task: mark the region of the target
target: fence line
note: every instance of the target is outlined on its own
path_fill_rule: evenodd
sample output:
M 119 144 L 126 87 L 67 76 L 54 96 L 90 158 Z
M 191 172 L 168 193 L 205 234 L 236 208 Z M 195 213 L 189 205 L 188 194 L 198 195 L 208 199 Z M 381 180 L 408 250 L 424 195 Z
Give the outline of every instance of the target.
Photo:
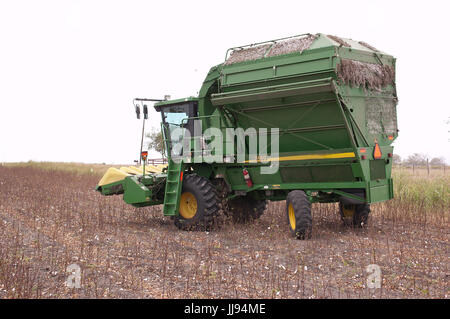
M 167 159 L 165 158 L 155 158 L 153 159 L 147 159 L 147 164 L 156 165 L 161 164 L 165 164 L 167 163 Z
M 423 165 L 409 164 L 400 163 L 402 164 L 393 164 L 393 168 L 401 170 L 406 169 L 412 170 L 413 175 L 419 170 L 425 170 L 426 168 L 427 174 L 428 175 L 430 175 L 430 172 L 435 172 L 439 170 L 441 170 L 445 175 L 447 171 L 448 170 L 447 165 L 431 165 L 428 161 L 427 164 Z

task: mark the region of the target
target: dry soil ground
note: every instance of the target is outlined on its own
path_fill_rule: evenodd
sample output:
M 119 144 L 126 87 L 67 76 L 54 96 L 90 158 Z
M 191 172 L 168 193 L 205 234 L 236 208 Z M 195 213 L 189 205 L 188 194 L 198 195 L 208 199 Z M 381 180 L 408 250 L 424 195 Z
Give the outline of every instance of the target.
M 335 205 L 313 205 L 313 234 L 311 240 L 301 241 L 293 239 L 288 231 L 284 202 L 271 203 L 262 218 L 250 224 L 242 225 L 226 223 L 210 232 L 187 232 L 178 230 L 170 219 L 162 216 L 161 207 L 136 209 L 123 203 L 121 196 L 104 197 L 93 190 L 100 176 L 90 171 L 72 171 L 45 169 L 32 166 L 0 166 L 0 298 L 263 298 L 449 298 L 449 206 L 447 200 L 429 204 L 422 198 L 411 199 L 409 188 L 397 190 L 405 193 L 393 201 L 372 206 L 371 224 L 366 230 L 355 230 L 342 225 Z M 379 289 L 368 289 L 366 268 L 370 263 L 380 266 L 382 283 Z M 68 288 L 65 284 L 68 274 L 65 269 L 73 263 L 81 267 L 81 288 Z M 444 188 L 439 196 L 448 194 L 449 178 L 442 183 Z

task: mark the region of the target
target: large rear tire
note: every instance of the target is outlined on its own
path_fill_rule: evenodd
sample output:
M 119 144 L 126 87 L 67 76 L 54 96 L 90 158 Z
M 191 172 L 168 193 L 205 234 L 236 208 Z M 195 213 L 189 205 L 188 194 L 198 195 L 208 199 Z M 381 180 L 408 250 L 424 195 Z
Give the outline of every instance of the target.
M 256 219 L 260 218 L 264 212 L 267 206 L 267 201 L 254 199 L 248 196 L 241 197 L 237 197 L 226 201 L 224 211 L 224 213 L 232 218 L 233 222 L 238 223 L 246 223 Z
M 348 226 L 352 226 L 356 228 L 365 228 L 368 224 L 370 209 L 370 205 L 365 203 L 363 204 L 343 204 L 341 201 L 339 204 L 339 209 L 341 218 L 344 224 Z
M 215 218 L 220 213 L 220 207 L 219 200 L 216 189 L 209 180 L 196 174 L 185 174 L 183 182 L 179 208 L 179 215 L 174 217 L 174 222 L 177 227 L 184 230 L 208 230 L 213 226 Z
M 289 193 L 286 200 L 286 211 L 288 224 L 291 232 L 297 239 L 306 239 L 311 237 L 312 223 L 311 204 L 305 192 L 300 190 L 294 190 Z

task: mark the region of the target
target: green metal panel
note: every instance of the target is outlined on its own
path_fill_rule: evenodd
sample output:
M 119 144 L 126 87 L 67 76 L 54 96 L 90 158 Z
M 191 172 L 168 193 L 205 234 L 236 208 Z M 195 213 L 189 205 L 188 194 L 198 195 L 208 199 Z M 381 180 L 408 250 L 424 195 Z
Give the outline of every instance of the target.
M 390 186 L 389 182 L 385 182 L 387 183 L 376 185 L 371 185 L 370 190 L 370 202 L 373 203 L 384 201 L 393 198 L 391 197 L 392 189 L 391 191 Z
M 386 179 L 386 171 L 385 167 L 386 163 L 385 160 L 381 159 L 382 160 L 371 160 L 369 165 L 370 169 L 370 172 L 371 180 L 384 179 Z
M 374 91 L 359 87 L 352 87 L 341 82 L 337 72 L 337 65 L 342 58 L 375 64 L 395 65 L 395 58 L 351 39 L 341 39 L 349 46 L 343 46 L 328 36 L 320 34 L 310 48 L 301 54 L 296 53 L 221 66 L 216 69 L 220 72 L 218 92 L 211 92 L 212 105 L 227 111 L 235 118 L 234 126 L 244 128 L 280 128 L 280 157 L 295 154 L 334 152 L 354 152 L 354 157 L 344 161 L 340 159 L 319 159 L 313 162 L 297 161 L 281 163 L 278 174 L 267 176 L 259 175 L 259 166 L 246 166 L 254 182 L 254 189 L 321 189 L 346 188 L 350 189 L 361 188 L 366 190 L 368 202 L 389 199 L 391 189 L 387 181 L 390 177 L 392 163 L 388 159 L 388 153 L 392 153 L 392 148 L 387 148 L 397 136 L 396 111 L 395 106 L 397 102 L 395 88 L 391 84 L 379 91 Z M 234 190 L 249 190 L 243 179 L 241 167 L 234 167 L 229 164 L 225 175 Z M 382 159 L 374 161 L 372 155 L 375 142 L 382 146 Z M 378 181 L 378 184 L 370 184 L 370 181 Z
M 269 79 L 276 80 L 277 78 L 299 76 L 314 73 L 322 73 L 333 70 L 333 62 L 334 48 L 320 49 L 301 55 L 296 54 L 282 57 L 267 58 L 262 61 L 255 62 L 255 61 L 240 63 L 236 65 L 227 66 L 222 69 L 221 76 L 221 87 L 226 88 L 247 82 L 256 82 Z
M 149 202 L 151 198 L 151 192 L 146 186 L 142 184 L 138 181 L 137 176 L 129 176 L 124 179 L 123 184 L 124 190 L 124 194 L 123 198 L 126 203 L 131 204 L 141 203 L 145 202 Z

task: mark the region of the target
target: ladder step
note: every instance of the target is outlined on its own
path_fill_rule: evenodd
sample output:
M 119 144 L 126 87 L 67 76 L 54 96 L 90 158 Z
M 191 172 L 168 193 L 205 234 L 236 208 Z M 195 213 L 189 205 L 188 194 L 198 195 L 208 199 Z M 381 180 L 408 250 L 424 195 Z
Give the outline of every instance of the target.
M 164 201 L 164 205 L 163 212 L 164 210 L 164 215 L 169 216 L 177 215 L 177 207 L 179 200 L 181 189 L 182 181 L 180 177 L 183 167 L 183 163 L 176 163 L 169 159 L 169 164 L 167 170 L 166 184 Z

